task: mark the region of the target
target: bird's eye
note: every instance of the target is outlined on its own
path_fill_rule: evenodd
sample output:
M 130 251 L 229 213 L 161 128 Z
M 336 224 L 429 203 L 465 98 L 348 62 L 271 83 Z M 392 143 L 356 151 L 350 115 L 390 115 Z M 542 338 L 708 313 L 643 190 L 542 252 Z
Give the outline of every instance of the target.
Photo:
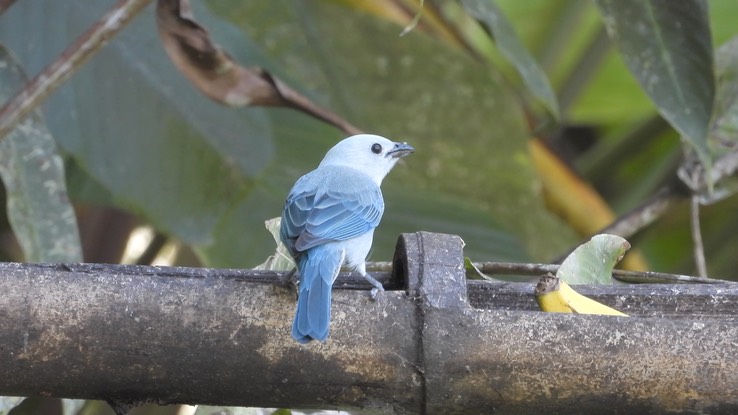
M 380 154 L 382 151 L 382 147 L 380 144 L 376 143 L 372 145 L 371 150 L 374 154 Z

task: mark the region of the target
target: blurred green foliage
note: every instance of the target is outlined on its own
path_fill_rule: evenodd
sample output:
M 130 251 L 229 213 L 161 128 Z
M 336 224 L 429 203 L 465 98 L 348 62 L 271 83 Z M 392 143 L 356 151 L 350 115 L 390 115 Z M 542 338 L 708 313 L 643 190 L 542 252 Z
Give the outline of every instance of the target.
M 732 116 L 736 85 L 731 62 L 738 58 L 734 42 L 716 52 L 718 78 L 714 111 L 710 92 L 698 89 L 715 87 L 712 70 L 692 71 L 646 93 L 638 84 L 695 60 L 713 69 L 712 51 L 735 37 L 738 3 L 728 0 L 669 2 L 664 0 L 600 2 L 601 11 L 590 1 L 511 0 L 450 2 L 425 0 L 427 9 L 417 28 L 400 38 L 403 25 L 382 8 L 401 5 L 409 22 L 420 3 L 412 0 L 376 0 L 370 14 L 362 1 L 268 1 L 205 0 L 193 4 L 196 18 L 240 64 L 265 68 L 319 104 L 338 113 L 362 129 L 413 144 L 418 149 L 385 180 L 386 214 L 378 231 L 371 260 L 390 260 L 398 233 L 422 230 L 458 234 L 466 241 L 466 255 L 474 260 L 547 261 L 576 245 L 579 237 L 561 220 L 546 210 L 527 145 L 530 138 L 540 137 L 601 194 L 619 215 L 641 204 L 676 173 L 683 157 L 682 140 L 669 123 L 686 123 L 680 131 L 708 131 L 709 136 L 684 138 L 698 148 L 703 140 L 729 144 L 738 128 Z M 283 200 L 294 180 L 314 167 L 342 133 L 297 111 L 277 108 L 224 108 L 201 96 L 170 63 L 157 37 L 152 7 L 147 8 L 40 108 L 68 169 L 66 180 L 81 226 L 94 220 L 84 206 L 113 207 L 193 250 L 200 264 L 217 267 L 252 267 L 274 252 L 274 243 L 263 222 L 280 214 Z M 0 44 L 12 52 L 28 74 L 37 74 L 111 6 L 103 2 L 17 2 L 0 16 Z M 687 204 L 683 204 L 628 240 L 645 254 L 653 270 L 694 274 Z M 703 236 L 710 276 L 735 279 L 738 244 L 738 197 L 731 196 L 702 210 Z M 638 6 L 666 14 L 646 23 L 659 31 L 689 15 L 710 25 L 691 24 L 682 33 L 690 42 L 659 42 L 647 36 L 616 49 L 602 22 Z M 692 90 L 700 116 L 666 116 L 675 108 L 672 93 L 683 87 Z M 130 233 L 113 234 L 106 223 L 92 236 L 83 233 L 82 244 L 120 244 Z M 657 65 L 624 65 L 644 50 L 688 59 L 663 60 Z M 4 259 L 24 260 L 9 237 L 15 231 L 4 221 L 0 246 Z M 483 5 L 487 32 L 463 8 Z M 489 51 L 489 45 L 506 38 L 506 48 L 526 50 Z M 554 102 L 539 82 L 550 83 L 559 105 Z M 51 260 L 55 257 L 32 255 L 24 245 L 27 260 Z M 624 37 L 633 35 L 630 25 L 615 25 Z M 506 17 L 510 24 L 494 25 L 496 15 Z M 61 176 L 43 182 L 64 187 Z M 62 198 L 61 212 L 72 206 Z

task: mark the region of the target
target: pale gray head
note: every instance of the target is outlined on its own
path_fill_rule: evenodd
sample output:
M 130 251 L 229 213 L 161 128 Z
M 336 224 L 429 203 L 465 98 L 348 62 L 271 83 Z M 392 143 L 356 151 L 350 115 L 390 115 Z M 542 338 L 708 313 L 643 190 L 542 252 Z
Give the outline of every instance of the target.
M 379 185 L 400 158 L 414 152 L 414 148 L 408 144 L 395 142 L 381 136 L 368 134 L 359 134 L 344 139 L 330 149 L 319 166 L 345 166 L 357 169 L 368 175 Z

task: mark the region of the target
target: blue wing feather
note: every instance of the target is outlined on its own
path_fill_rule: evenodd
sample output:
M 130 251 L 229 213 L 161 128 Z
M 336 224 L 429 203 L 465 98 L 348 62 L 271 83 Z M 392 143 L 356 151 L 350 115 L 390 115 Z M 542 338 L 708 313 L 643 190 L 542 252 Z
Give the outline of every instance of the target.
M 304 176 L 296 183 L 286 201 L 282 217 L 281 237 L 293 256 L 313 247 L 327 242 L 351 239 L 370 231 L 378 225 L 384 209 L 384 205 L 380 189 L 369 177 L 354 169 L 343 167 L 328 167 L 324 166 Z

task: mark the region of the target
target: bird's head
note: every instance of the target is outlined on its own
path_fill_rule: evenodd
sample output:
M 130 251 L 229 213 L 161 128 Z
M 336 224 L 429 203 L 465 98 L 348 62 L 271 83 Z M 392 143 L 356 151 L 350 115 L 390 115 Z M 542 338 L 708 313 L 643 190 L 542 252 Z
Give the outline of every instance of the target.
M 400 158 L 414 152 L 414 148 L 408 144 L 395 142 L 381 136 L 368 134 L 359 134 L 344 139 L 330 149 L 319 166 L 336 165 L 351 167 L 361 171 L 372 177 L 378 185 L 394 166 Z

